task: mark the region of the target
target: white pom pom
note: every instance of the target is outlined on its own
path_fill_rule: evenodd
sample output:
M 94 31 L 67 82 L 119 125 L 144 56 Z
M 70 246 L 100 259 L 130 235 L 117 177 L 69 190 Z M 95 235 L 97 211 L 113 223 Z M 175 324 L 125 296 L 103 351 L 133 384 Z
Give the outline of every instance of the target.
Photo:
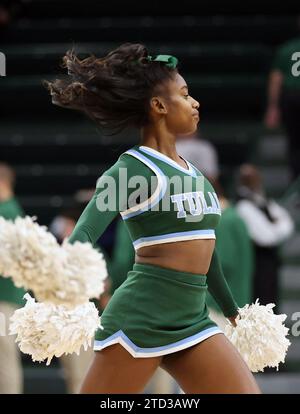
M 65 253 L 65 261 L 64 270 L 69 283 L 67 294 L 69 295 L 68 302 L 71 302 L 72 298 L 76 296 L 78 303 L 81 301 L 83 302 L 91 298 L 98 298 L 104 290 L 104 281 L 108 275 L 106 264 L 103 254 L 94 249 L 90 243 L 85 243 L 77 242 L 70 244 L 66 239 L 63 243 L 62 248 Z
M 26 305 L 22 308 L 17 310 L 11 318 L 10 330 L 10 334 L 17 334 L 16 342 L 19 342 L 19 347 L 22 352 L 32 356 L 33 361 L 42 361 L 47 359 L 47 365 L 49 365 L 53 356 L 59 357 L 63 354 L 75 353 L 79 354 L 81 346 L 86 350 L 91 344 L 92 339 L 97 328 L 101 328 L 99 315 L 95 306 L 92 302 L 88 302 L 71 310 L 62 305 L 56 306 L 51 304 L 37 303 L 28 293 L 24 297 L 27 301 Z
M 290 342 L 286 337 L 288 333 L 289 329 L 285 327 L 283 323 L 287 317 L 285 314 L 277 315 L 273 313 L 273 308 L 276 304 L 260 305 L 258 299 L 251 305 L 247 305 L 239 309 L 239 316 L 236 320 L 236 328 L 229 324 L 225 327 L 225 334 L 235 346 L 240 353 L 252 372 L 256 372 L 263 371 L 265 367 L 274 367 L 278 368 L 279 363 L 284 361 Z
M 45 277 L 49 277 L 53 272 L 56 264 L 57 258 L 56 252 L 59 246 L 55 238 L 51 233 L 47 232 L 46 227 L 34 223 L 35 217 L 16 218 L 15 222 L 0 217 L 0 274 L 7 277 L 12 277 L 14 282 L 17 287 L 23 287 L 27 289 L 43 287 L 45 284 Z
M 27 216 L 26 218 L 17 218 L 14 223 L 0 218 L 0 273 L 6 277 L 11 276 L 16 286 L 31 290 L 39 301 L 50 302 L 54 304 L 62 304 L 73 306 L 85 302 L 94 297 L 99 297 L 104 290 L 104 280 L 107 276 L 106 264 L 102 254 L 98 252 L 88 243 L 76 242 L 73 246 L 65 241 L 61 247 L 53 235 L 47 231 L 47 227 L 36 224 L 33 218 Z

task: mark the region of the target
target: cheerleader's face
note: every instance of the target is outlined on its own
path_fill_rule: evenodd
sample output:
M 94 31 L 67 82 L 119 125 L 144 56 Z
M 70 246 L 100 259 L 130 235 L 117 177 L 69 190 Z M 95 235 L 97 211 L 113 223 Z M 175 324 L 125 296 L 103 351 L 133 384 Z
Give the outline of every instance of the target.
M 177 73 L 173 80 L 168 81 L 164 88 L 163 93 L 159 96 L 151 99 L 155 100 L 153 106 L 156 117 L 160 122 L 165 124 L 165 126 L 170 133 L 176 136 L 193 134 L 197 130 L 197 126 L 200 119 L 198 110 L 200 106 L 199 102 L 189 95 L 188 86 L 183 77 Z

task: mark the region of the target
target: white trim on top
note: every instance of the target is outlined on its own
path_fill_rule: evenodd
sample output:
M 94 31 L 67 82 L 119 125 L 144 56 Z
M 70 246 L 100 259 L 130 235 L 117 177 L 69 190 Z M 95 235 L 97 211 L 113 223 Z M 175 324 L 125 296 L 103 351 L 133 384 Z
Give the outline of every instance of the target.
M 174 242 L 190 240 L 205 239 L 216 239 L 215 232 L 213 229 L 208 229 L 204 230 L 195 230 L 183 232 L 171 233 L 163 235 L 157 236 L 143 237 L 134 241 L 133 244 L 135 250 L 136 250 L 142 247 Z
M 196 172 L 191 164 L 181 156 L 180 157 L 185 161 L 189 168 L 188 170 L 185 168 L 181 166 L 169 157 L 152 148 L 145 146 L 139 146 L 138 148 L 143 152 L 149 155 L 151 155 L 158 159 L 159 159 L 167 163 L 177 169 L 185 173 L 193 176 L 196 177 Z
M 214 327 L 208 328 L 196 334 L 184 339 L 171 344 L 159 347 L 145 348 L 139 347 L 134 344 L 126 335 L 122 330 L 117 331 L 117 332 L 106 339 L 102 341 L 94 340 L 94 350 L 99 351 L 107 347 L 117 343 L 121 344 L 132 356 L 136 358 L 153 357 L 164 355 L 176 352 L 185 349 L 203 341 L 204 340 L 214 335 L 219 334 L 224 334 L 220 327 Z
M 157 178 L 158 184 L 154 192 L 151 197 L 141 203 L 121 212 L 122 219 L 125 220 L 130 218 L 150 209 L 159 202 L 165 193 L 167 189 L 167 182 L 166 178 L 161 170 L 150 160 L 143 155 L 136 151 L 132 149 L 125 152 L 125 154 L 131 155 L 139 160 L 151 169 L 155 174 Z

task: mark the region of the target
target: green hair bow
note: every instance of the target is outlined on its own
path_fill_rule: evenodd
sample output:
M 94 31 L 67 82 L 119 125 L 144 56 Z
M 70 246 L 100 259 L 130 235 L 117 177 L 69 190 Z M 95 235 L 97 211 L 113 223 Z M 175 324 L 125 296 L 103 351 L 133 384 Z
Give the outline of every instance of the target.
M 176 67 L 178 63 L 178 59 L 175 57 L 171 55 L 157 55 L 154 59 L 151 55 L 147 56 L 147 59 L 152 62 L 155 61 L 165 63 L 166 66 L 170 68 L 176 68 Z

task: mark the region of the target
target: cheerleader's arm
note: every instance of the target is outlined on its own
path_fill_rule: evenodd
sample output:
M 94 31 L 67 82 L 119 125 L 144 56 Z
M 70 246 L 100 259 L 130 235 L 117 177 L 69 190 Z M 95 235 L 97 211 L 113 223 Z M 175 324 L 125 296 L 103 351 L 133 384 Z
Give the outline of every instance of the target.
M 233 297 L 224 275 L 218 254 L 217 250 L 215 248 L 211 261 L 209 270 L 207 274 L 207 280 L 208 290 L 222 310 L 225 317 L 230 318 L 234 317 L 238 315 L 238 306 Z
M 111 168 L 104 172 L 102 176 L 98 179 L 96 188 L 93 196 L 79 218 L 73 231 L 68 240 L 71 243 L 78 241 L 83 243 L 88 242 L 94 246 L 98 239 L 104 232 L 108 226 L 118 214 L 120 210 L 119 205 L 120 194 L 119 193 L 119 172 L 121 168 L 126 168 L 126 165 L 123 165 L 123 161 L 118 160 Z

